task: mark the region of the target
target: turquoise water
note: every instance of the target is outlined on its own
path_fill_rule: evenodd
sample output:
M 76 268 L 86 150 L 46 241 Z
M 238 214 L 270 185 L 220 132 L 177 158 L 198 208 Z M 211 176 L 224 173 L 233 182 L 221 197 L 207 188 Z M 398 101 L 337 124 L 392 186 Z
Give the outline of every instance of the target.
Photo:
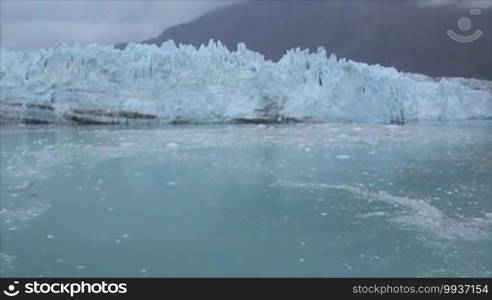
M 1 276 L 425 276 L 492 276 L 492 121 L 473 121 L 445 124 L 423 123 L 399 127 L 375 124 L 331 124 L 264 126 L 189 126 L 162 128 L 66 127 L 3 127 L 0 134 L 1 148 L 1 241 Z

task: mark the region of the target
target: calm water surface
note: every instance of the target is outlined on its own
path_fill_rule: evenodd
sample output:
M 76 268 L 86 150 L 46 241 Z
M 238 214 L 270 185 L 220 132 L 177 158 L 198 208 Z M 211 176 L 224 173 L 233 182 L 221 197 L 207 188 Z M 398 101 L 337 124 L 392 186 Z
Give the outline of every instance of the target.
M 1 227 L 0 259 L 1 276 L 492 276 L 492 124 L 489 120 L 446 124 L 422 123 L 399 127 L 373 124 L 337 124 L 262 126 L 199 126 L 160 128 L 64 127 L 3 127 L 1 131 L 0 223 Z

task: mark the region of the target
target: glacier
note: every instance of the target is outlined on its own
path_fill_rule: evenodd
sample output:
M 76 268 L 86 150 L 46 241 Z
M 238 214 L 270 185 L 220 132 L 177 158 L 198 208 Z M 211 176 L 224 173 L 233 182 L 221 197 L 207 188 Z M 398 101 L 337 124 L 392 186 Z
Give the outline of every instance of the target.
M 158 47 L 154 45 L 130 44 L 123 50 L 95 45 L 61 45 L 54 48 L 28 51 L 0 49 L 0 118 L 2 122 L 104 124 L 150 123 L 169 124 L 192 123 L 231 123 L 320 122 L 339 121 L 378 122 L 402 124 L 410 121 L 429 120 L 462 120 L 492 117 L 492 82 L 476 79 L 454 78 L 433 78 L 422 75 L 399 72 L 394 68 L 356 62 L 329 55 L 322 47 L 313 53 L 299 49 L 290 50 L 277 62 L 266 60 L 261 54 L 248 50 L 244 44 L 238 44 L 237 51 L 230 51 L 219 42 L 212 41 L 198 48 L 169 41 Z

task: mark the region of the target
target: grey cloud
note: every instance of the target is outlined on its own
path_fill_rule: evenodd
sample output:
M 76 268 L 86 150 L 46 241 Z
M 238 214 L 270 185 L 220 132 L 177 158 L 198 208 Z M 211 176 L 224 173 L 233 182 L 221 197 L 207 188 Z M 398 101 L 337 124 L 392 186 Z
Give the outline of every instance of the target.
M 492 1 L 490 0 L 416 0 L 414 1 L 420 4 L 418 5 L 425 6 L 429 6 L 450 5 L 456 5 L 456 3 L 464 7 L 475 8 L 485 8 L 492 7 Z
M 24 49 L 52 47 L 57 43 L 64 42 L 97 43 L 104 45 L 133 40 L 143 40 L 157 35 L 165 28 L 177 24 L 189 21 L 209 11 L 225 5 L 229 5 L 232 1 L 93 1 L 89 0 L 81 1 L 62 1 L 44 0 L 40 1 L 0 1 L 1 47 Z

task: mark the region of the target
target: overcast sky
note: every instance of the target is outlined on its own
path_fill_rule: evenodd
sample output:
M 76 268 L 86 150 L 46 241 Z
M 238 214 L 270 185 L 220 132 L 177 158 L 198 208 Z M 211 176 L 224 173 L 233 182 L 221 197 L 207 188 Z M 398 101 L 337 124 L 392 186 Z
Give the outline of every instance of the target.
M 155 37 L 167 27 L 192 20 L 201 15 L 225 5 L 230 5 L 239 0 L 31 0 L 0 0 L 0 43 L 2 47 L 17 49 L 30 49 L 52 47 L 61 42 L 98 43 L 104 45 L 113 44 L 122 42 L 143 40 Z M 451 0 L 416 0 L 424 3 L 443 4 Z M 483 5 L 490 5 L 492 0 L 468 0 L 464 3 L 477 1 Z
M 125 1 L 85 0 L 34 0 L 30 1 L 22 0 L 0 0 L 0 41 L 2 47 L 17 49 L 28 49 L 52 47 L 59 42 L 79 42 L 84 44 L 93 42 L 105 45 L 121 42 L 144 40 L 159 35 L 166 27 L 189 21 L 209 11 L 225 5 L 230 5 L 233 1 L 217 1 L 164 0 L 129 0 Z

